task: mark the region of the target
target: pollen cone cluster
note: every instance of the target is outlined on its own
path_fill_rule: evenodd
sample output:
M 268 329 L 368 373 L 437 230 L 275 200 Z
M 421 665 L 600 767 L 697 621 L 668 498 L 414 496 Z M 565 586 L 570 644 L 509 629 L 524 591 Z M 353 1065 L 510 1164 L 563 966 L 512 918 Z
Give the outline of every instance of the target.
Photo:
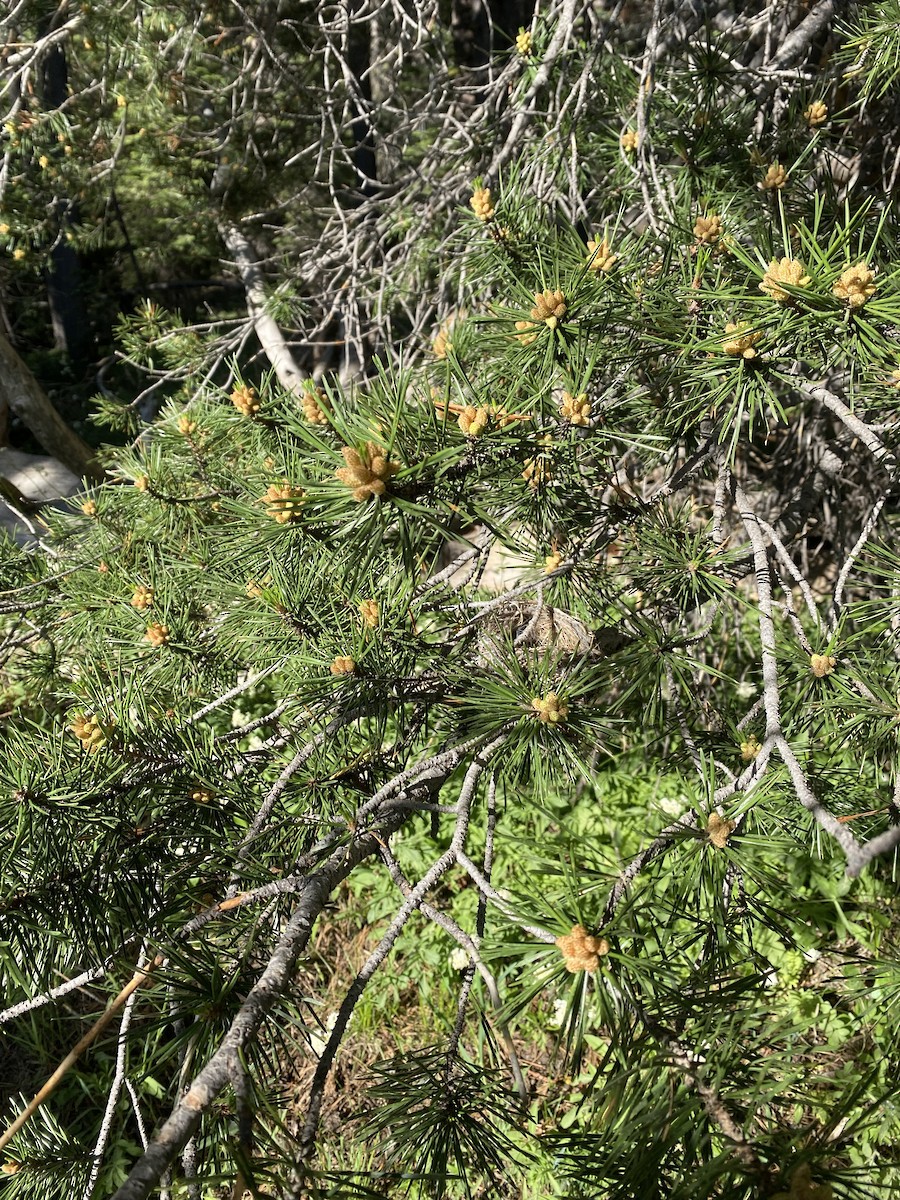
M 633 129 L 629 129 L 622 132 L 620 139 L 621 148 L 627 153 L 631 153 L 635 151 L 639 144 L 639 135 L 637 131 Z
M 135 589 L 130 602 L 131 606 L 137 610 L 145 610 L 152 605 L 154 598 L 154 588 L 143 585 L 138 585 Z
M 588 269 L 594 272 L 606 272 L 610 270 L 618 259 L 619 255 L 612 252 L 607 239 L 603 237 L 602 241 L 588 240 L 587 245 L 589 254 Z
M 476 408 L 470 405 L 464 407 L 458 416 L 457 421 L 460 429 L 466 436 L 477 437 L 484 431 L 488 424 L 489 414 L 486 408 Z
M 874 271 L 869 268 L 867 263 L 863 262 L 846 269 L 832 287 L 833 293 L 838 299 L 846 301 L 851 309 L 856 309 L 861 307 L 874 295 L 877 288 Z
M 830 655 L 811 654 L 810 659 L 810 665 L 812 673 L 816 678 L 822 678 L 832 673 L 837 665 L 837 661 L 835 657 Z
M 609 953 L 610 947 L 608 942 L 605 938 L 589 935 L 582 925 L 574 925 L 568 934 L 558 937 L 555 943 L 563 955 L 566 969 L 571 972 L 585 971 L 592 972 L 598 970 L 600 957 Z
M 523 466 L 522 476 L 533 490 L 538 491 L 552 483 L 554 478 L 552 463 L 549 459 L 540 455 L 526 460 Z
M 828 110 L 826 105 L 821 101 L 813 101 L 804 111 L 803 116 L 810 128 L 814 128 L 824 123 L 828 117 Z
M 351 490 L 355 500 L 360 502 L 365 500 L 370 496 L 381 496 L 385 493 L 388 481 L 400 468 L 398 464 L 387 459 L 385 450 L 372 442 L 367 442 L 365 449 L 361 451 L 346 446 L 340 451 L 347 466 L 336 470 L 335 476 Z
M 494 209 L 492 203 L 490 189 L 476 187 L 470 199 L 470 205 L 478 219 L 484 222 L 490 221 L 494 215 Z
M 541 722 L 553 724 L 565 723 L 568 715 L 568 707 L 558 696 L 555 692 L 550 692 L 543 698 L 533 698 L 532 707 Z
M 718 849 L 723 849 L 726 845 L 731 834 L 736 826 L 735 821 L 722 818 L 718 813 L 712 812 L 709 816 L 707 826 L 707 836 L 711 844 Z
M 432 351 L 436 358 L 444 360 L 453 348 L 449 330 L 446 326 L 442 326 L 432 343 Z
M 535 304 L 530 313 L 532 320 L 536 322 L 544 322 L 551 328 L 555 328 L 558 322 L 565 314 L 567 310 L 567 305 L 563 293 L 559 290 L 534 293 Z
M 770 165 L 762 181 L 759 186 L 763 190 L 773 191 L 782 189 L 788 183 L 788 176 L 786 170 L 781 164 L 776 162 Z
M 727 355 L 740 356 L 749 361 L 757 356 L 756 344 L 760 341 L 763 335 L 761 330 L 752 330 L 747 322 L 743 321 L 738 323 L 728 322 L 725 326 L 726 338 L 723 342 L 722 349 Z
M 266 505 L 268 514 L 279 524 L 286 524 L 298 521 L 301 516 L 301 510 L 305 494 L 303 489 L 293 487 L 285 480 L 282 485 L 270 485 L 260 500 Z
M 90 753 L 97 753 L 110 739 L 110 726 L 103 724 L 94 713 L 75 715 L 69 730 L 81 742 L 83 750 Z
M 741 742 L 740 746 L 741 756 L 742 760 L 746 762 L 754 761 L 758 756 L 761 750 L 760 743 L 755 735 L 751 735 L 746 741 Z
M 378 602 L 373 599 L 368 599 L 362 601 L 359 605 L 359 610 L 362 621 L 365 626 L 369 628 L 377 628 L 380 622 L 380 608 Z
M 305 418 L 312 424 L 328 424 L 328 416 L 320 405 L 327 400 L 326 394 L 319 388 L 313 386 L 305 389 L 301 397 L 301 402 Z
M 153 623 L 147 629 L 144 638 L 153 648 L 158 649 L 167 644 L 170 637 L 170 631 L 167 625 L 157 623 Z
M 591 404 L 586 393 L 581 393 L 575 396 L 564 390 L 560 407 L 560 416 L 573 426 L 587 426 L 590 422 L 592 411 Z
M 260 410 L 261 406 L 256 390 L 245 385 L 239 385 L 234 388 L 230 398 L 236 410 L 243 415 L 251 418 L 256 416 Z
M 780 260 L 772 260 L 759 285 L 759 289 L 767 294 L 778 303 L 785 303 L 791 300 L 791 295 L 782 285 L 787 285 L 794 288 L 806 288 L 812 280 L 806 273 L 803 264 L 798 260 L 785 257 Z
M 711 246 L 717 243 L 722 233 L 722 226 L 720 217 L 713 213 L 706 216 L 698 216 L 693 229 L 693 233 L 698 243 Z

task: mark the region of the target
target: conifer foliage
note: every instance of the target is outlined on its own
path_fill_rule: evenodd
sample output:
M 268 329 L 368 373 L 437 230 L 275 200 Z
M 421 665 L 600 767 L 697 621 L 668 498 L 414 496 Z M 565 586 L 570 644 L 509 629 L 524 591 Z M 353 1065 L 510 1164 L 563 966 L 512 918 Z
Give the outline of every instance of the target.
M 811 7 L 556 2 L 532 14 L 495 4 L 480 59 L 442 7 L 413 4 L 332 6 L 212 4 L 187 28 L 155 29 L 173 6 L 148 5 L 142 35 L 179 45 L 215 101 L 240 87 L 260 122 L 236 113 L 214 135 L 229 149 L 259 150 L 260 183 L 210 167 L 202 217 L 236 262 L 247 305 L 194 326 L 149 300 L 121 320 L 122 354 L 165 399 L 156 412 L 104 394 L 100 408 L 124 443 L 103 452 L 106 475 L 67 506 L 32 519 L 32 544 L 3 547 L 0 660 L 0 974 L 4 1004 L 3 1200 L 109 1197 L 565 1196 L 574 1198 L 887 1196 L 900 1183 L 896 1012 L 900 989 L 895 852 L 900 843 L 897 491 L 900 277 L 897 219 L 888 202 L 900 148 L 891 91 L 900 32 L 870 4 L 844 29 L 830 0 Z M 353 1088 L 368 1159 L 322 1153 L 322 1116 L 368 992 L 434 931 L 456 963 L 457 1004 L 421 1044 L 392 1050 Z M 329 1019 L 312 984 L 321 923 L 361 894 L 377 897 L 363 950 Z M 331 141 L 305 123 L 293 142 L 271 98 L 298 100 L 286 67 L 304 56 Z M 358 372 L 306 362 L 283 332 L 305 343 L 356 342 Z M 226 59 L 204 23 L 250 20 L 252 43 Z M 39 136 L 18 91 L 6 162 Z M 39 185 L 19 178 L 7 203 L 36 230 Z M 384 108 L 373 97 L 391 66 L 408 71 Z M 318 195 L 302 231 L 274 215 Z M 143 110 L 173 117 L 156 81 Z M 302 1090 L 288 1084 L 297 1061 L 309 1064 Z M 26 257 L 4 221 L 15 270 Z M 125 54 L 119 15 L 105 30 Z M 72 27 L 102 19 L 86 4 Z

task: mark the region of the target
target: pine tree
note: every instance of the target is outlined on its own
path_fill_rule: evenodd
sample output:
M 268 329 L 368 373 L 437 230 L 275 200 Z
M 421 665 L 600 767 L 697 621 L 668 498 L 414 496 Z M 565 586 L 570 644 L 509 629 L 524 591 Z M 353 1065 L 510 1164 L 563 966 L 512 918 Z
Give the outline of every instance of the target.
M 639 5 L 619 27 L 601 7 L 564 0 L 460 74 L 450 22 L 431 10 L 355 6 L 353 28 L 328 29 L 321 56 L 350 63 L 350 33 L 381 54 L 367 93 L 350 71 L 330 176 L 335 215 L 321 221 L 319 272 L 343 264 L 303 317 L 249 251 L 251 235 L 280 254 L 293 230 L 263 231 L 217 167 L 207 182 L 211 219 L 241 270 L 256 357 L 216 318 L 196 327 L 149 301 L 121 322 L 123 354 L 167 384 L 158 415 L 102 405 L 128 443 L 105 452 L 106 479 L 35 524 L 35 545 L 3 554 L 2 940 L 0 954 L 10 1061 L 25 1093 L 63 1064 L 40 1103 L 7 1096 L 3 1198 L 193 1196 L 540 1195 L 590 1198 L 887 1196 L 897 1181 L 897 965 L 898 707 L 896 502 L 900 303 L 896 218 L 888 203 L 895 26 L 880 27 L 874 5 L 842 32 L 827 1 L 797 23 L 782 13 Z M 358 1099 L 378 1171 L 315 1157 L 324 1098 L 370 985 L 389 972 L 399 944 L 437 932 L 459 957 L 458 1006 L 431 1043 L 386 1056 Z M 315 929 L 360 878 L 392 905 L 374 915 L 363 959 L 330 1019 L 310 985 Z M 346 340 L 378 340 L 364 373 L 303 371 L 278 320 L 300 320 L 313 342 L 329 301 L 351 281 L 341 315 Z M 554 1079 L 581 1079 L 576 1106 L 537 1096 L 519 1032 L 528 1018 L 548 1021 L 555 1000 L 560 1024 Z M 377 105 L 378 79 L 410 50 L 409 115 Z M 314 1067 L 301 1109 L 282 1102 L 285 1065 L 305 1054 Z M 223 85 L 215 59 L 207 64 L 210 92 Z M 285 163 L 304 148 L 275 141 Z

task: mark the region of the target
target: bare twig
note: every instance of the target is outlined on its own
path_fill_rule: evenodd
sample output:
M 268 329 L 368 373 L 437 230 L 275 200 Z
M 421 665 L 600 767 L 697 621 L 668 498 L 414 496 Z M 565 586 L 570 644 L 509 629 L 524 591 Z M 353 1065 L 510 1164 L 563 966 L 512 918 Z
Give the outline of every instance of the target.
M 120 991 L 103 1014 L 65 1057 L 32 1100 L 0 1137 L 0 1148 L 4 1147 L 27 1122 L 56 1088 L 84 1051 L 95 1041 L 133 993 L 148 981 L 154 968 L 162 959 L 158 959 L 146 967 L 138 968 L 131 980 Z
M 301 1159 L 311 1153 L 320 1113 L 325 1084 L 351 1015 L 364 989 L 386 957 L 411 916 L 419 907 L 427 894 L 454 863 L 458 852 L 464 844 L 477 783 L 493 754 L 503 745 L 508 735 L 504 733 L 478 753 L 467 771 L 460 794 L 455 828 L 449 847 L 433 864 L 418 883 L 410 891 L 385 933 L 360 970 L 341 1004 L 336 1021 L 328 1042 L 320 1057 L 310 1089 L 307 1114 L 299 1138 L 299 1151 Z

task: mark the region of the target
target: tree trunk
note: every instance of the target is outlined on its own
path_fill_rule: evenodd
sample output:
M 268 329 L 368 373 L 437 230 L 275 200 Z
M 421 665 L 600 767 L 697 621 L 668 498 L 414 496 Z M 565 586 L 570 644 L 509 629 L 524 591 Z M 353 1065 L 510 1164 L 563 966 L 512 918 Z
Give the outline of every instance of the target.
M 78 475 L 101 478 L 103 473 L 95 461 L 95 452 L 62 419 L 30 370 L 0 330 L 0 410 L 4 405 L 21 420 L 45 450 Z
M 80 265 L 77 253 L 64 237 L 65 228 L 70 224 L 71 203 L 62 196 L 56 199 L 55 212 L 62 238 L 50 251 L 50 262 L 47 273 L 47 293 L 55 347 L 72 358 L 78 358 L 84 353 L 88 339 L 84 311 Z M 64 44 L 53 45 L 41 62 L 40 85 L 42 106 L 47 112 L 59 109 L 68 98 L 68 77 Z M 57 22 L 65 17 L 65 6 L 60 6 L 46 31 L 51 32 Z
M 53 247 L 50 257 L 50 265 L 47 276 L 47 293 L 55 347 L 74 360 L 84 356 L 88 339 L 81 296 L 81 276 L 79 259 L 74 249 L 64 241 Z

